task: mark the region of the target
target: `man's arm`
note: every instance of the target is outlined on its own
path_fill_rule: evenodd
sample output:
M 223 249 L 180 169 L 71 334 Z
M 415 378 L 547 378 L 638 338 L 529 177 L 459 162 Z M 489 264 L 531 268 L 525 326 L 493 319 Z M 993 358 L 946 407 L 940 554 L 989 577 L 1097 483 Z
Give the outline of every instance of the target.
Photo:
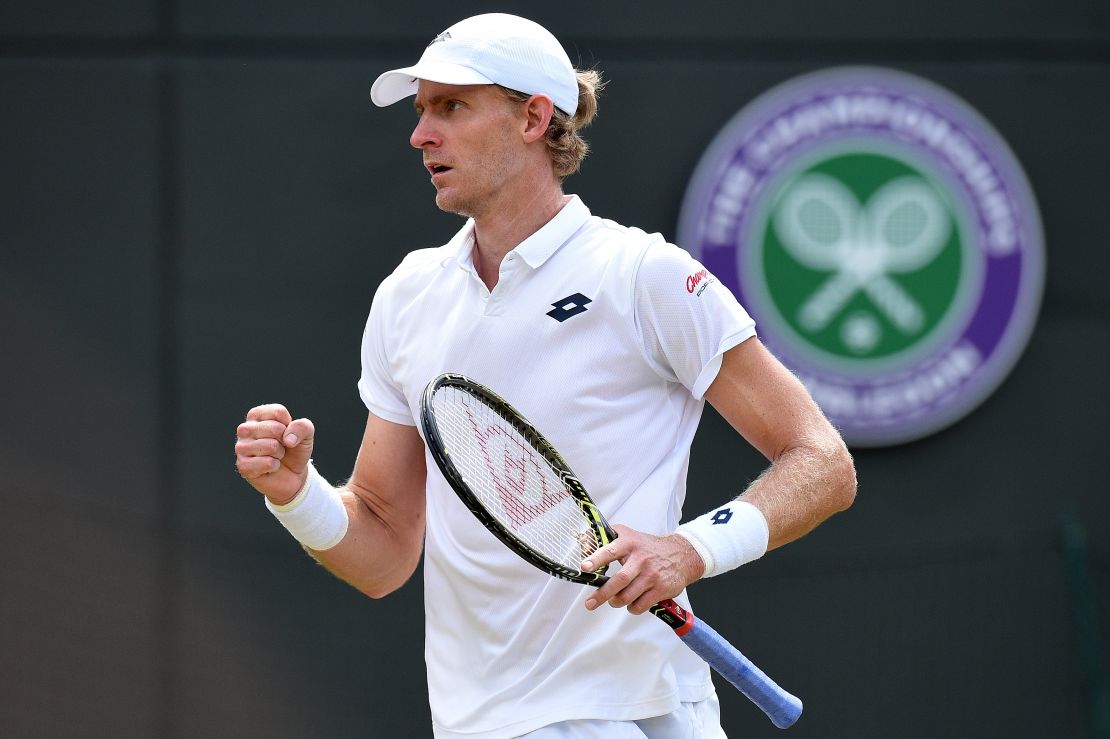
M 423 442 L 414 426 L 396 424 L 369 414 L 353 475 L 338 491 L 349 518 L 346 533 L 336 545 L 324 551 L 308 549 L 309 553 L 334 574 L 371 597 L 380 598 L 403 585 L 414 572 L 421 556 L 425 525 L 425 482 L 426 472 Z M 293 420 L 284 406 L 272 405 L 253 408 L 237 432 L 237 465 L 243 477 L 275 505 L 287 504 L 305 484 L 314 441 L 314 427 L 308 419 Z
M 803 536 L 833 514 L 850 506 L 857 490 L 853 461 L 838 432 L 834 429 L 798 380 L 754 337 L 727 351 L 721 369 L 705 396 L 717 411 L 750 443 L 770 460 L 771 464 L 738 498 L 755 505 L 767 520 L 769 535 L 768 549 L 780 546 Z M 677 534 L 657 537 L 617 525 L 618 539 L 589 558 L 589 563 L 596 569 L 618 560 L 623 568 L 604 586 L 587 598 L 586 605 L 591 610 L 606 602 L 616 607 L 628 606 L 632 613 L 642 613 L 660 600 L 673 597 L 702 576 L 705 564 L 686 538 Z
M 352 476 L 340 491 L 345 503 L 350 521 L 347 533 L 338 545 L 326 551 L 308 551 L 334 574 L 371 597 L 380 598 L 397 589 L 411 577 L 420 560 L 425 532 L 425 487 L 426 473 L 423 441 L 414 426 L 395 424 L 370 414 Z
M 856 481 L 852 459 L 838 432 L 831 425 L 798 379 L 773 356 L 754 336 L 724 354 L 721 371 L 706 393 L 707 400 L 747 441 L 771 461 L 771 466 L 739 497 L 760 509 L 768 523 L 770 549 L 786 544 L 806 534 L 832 515 L 849 507 L 854 500 Z

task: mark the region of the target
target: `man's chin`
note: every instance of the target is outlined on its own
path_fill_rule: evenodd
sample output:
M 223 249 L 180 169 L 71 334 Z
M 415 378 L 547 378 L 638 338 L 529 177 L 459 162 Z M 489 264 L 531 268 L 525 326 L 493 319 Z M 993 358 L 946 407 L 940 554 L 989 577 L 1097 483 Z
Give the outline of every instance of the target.
M 473 209 L 462 199 L 457 197 L 453 197 L 451 193 L 443 190 L 437 192 L 435 201 L 438 208 L 444 212 L 451 213 L 467 218 L 473 216 Z

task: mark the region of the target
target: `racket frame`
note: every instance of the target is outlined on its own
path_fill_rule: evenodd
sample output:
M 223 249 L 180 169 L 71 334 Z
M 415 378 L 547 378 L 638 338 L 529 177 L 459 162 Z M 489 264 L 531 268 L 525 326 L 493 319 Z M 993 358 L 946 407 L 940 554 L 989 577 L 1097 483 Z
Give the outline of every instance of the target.
M 524 437 L 529 446 L 541 456 L 559 477 L 568 494 L 581 511 L 598 549 L 616 539 L 615 532 L 588 494 L 578 478 L 551 443 L 508 402 L 485 386 L 462 375 L 448 373 L 439 376 L 426 387 L 421 399 L 421 422 L 428 448 L 439 469 L 462 502 L 485 527 L 507 546 L 531 564 L 547 573 L 571 582 L 600 586 L 609 580 L 603 572 L 584 572 L 570 568 L 537 552 L 494 517 L 480 501 L 451 460 L 450 452 L 440 431 L 432 407 L 432 400 L 438 390 L 450 387 L 458 388 L 477 398 Z
M 434 415 L 432 401 L 437 391 L 449 387 L 458 388 L 475 397 L 521 434 L 532 449 L 542 456 L 559 478 L 574 502 L 580 509 L 595 540 L 596 550 L 615 540 L 617 535 L 590 496 L 577 476 L 551 443 L 512 405 L 487 387 L 461 374 L 446 373 L 439 376 L 427 385 L 421 399 L 421 422 L 428 448 L 439 469 L 462 502 L 489 531 L 524 560 L 546 573 L 571 582 L 599 587 L 609 580 L 604 571 L 586 572 L 570 568 L 537 552 L 489 512 L 469 486 L 453 462 Z M 683 637 L 694 626 L 693 614 L 672 599 L 665 599 L 648 610 Z

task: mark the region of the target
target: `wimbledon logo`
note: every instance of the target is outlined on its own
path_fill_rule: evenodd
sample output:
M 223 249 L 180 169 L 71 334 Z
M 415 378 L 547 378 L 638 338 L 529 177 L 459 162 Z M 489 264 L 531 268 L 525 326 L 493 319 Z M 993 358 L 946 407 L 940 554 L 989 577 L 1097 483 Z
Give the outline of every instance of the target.
M 964 102 L 931 83 L 903 73 L 873 68 L 842 68 L 807 75 L 773 89 L 742 110 L 715 139 L 696 170 L 682 207 L 678 240 L 734 292 L 757 321 L 761 338 L 799 376 L 851 445 L 866 446 L 893 444 L 921 437 L 957 421 L 987 397 L 1011 369 L 1026 344 L 1036 318 L 1043 282 L 1043 242 L 1035 202 L 1021 168 L 997 133 Z

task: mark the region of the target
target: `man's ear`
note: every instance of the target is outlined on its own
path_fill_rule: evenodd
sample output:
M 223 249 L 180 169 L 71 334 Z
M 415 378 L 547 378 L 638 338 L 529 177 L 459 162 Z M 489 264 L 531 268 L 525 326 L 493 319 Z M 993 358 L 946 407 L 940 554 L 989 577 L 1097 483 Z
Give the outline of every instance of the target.
M 533 95 L 525 103 L 526 124 L 523 133 L 525 143 L 530 143 L 542 139 L 548 129 L 554 110 L 553 100 L 545 95 Z

